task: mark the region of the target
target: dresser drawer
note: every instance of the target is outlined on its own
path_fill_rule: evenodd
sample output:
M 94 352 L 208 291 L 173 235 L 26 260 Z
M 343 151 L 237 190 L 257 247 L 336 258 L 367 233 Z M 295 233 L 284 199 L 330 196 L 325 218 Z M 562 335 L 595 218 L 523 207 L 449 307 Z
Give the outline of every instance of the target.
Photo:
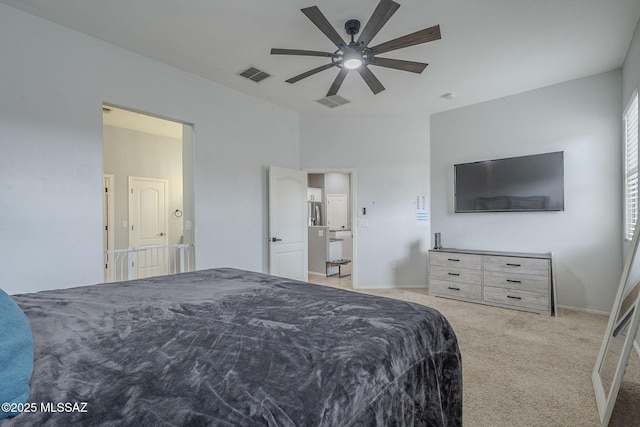
M 443 266 L 431 265 L 429 269 L 429 281 L 436 280 L 451 281 L 449 282 L 464 283 L 478 285 L 482 283 L 482 270 L 473 270 L 462 268 L 447 267 Z
M 540 293 L 523 291 L 504 288 L 488 286 L 484 286 L 484 301 L 501 304 L 509 306 L 525 308 L 543 311 L 549 311 L 549 295 Z
M 549 278 L 544 276 L 536 276 L 524 274 L 485 271 L 484 276 L 484 285 L 489 286 L 507 288 L 518 290 L 548 294 L 549 292 Z
M 549 260 L 545 259 L 498 256 L 484 256 L 484 270 L 487 271 L 502 272 L 533 275 L 549 277 Z
M 463 298 L 463 299 L 480 301 L 482 298 L 482 288 L 480 285 L 472 284 L 458 283 L 436 280 L 430 280 L 429 285 L 429 295 L 438 295 L 456 298 Z
M 447 248 L 440 250 L 429 250 L 428 276 L 429 280 L 429 295 L 460 300 L 476 303 L 552 315 L 555 311 L 554 304 L 555 285 L 553 281 L 551 254 L 543 253 L 503 252 Z
M 480 270 L 482 265 L 482 255 L 467 254 L 461 253 L 460 253 L 429 251 L 429 259 L 430 265 L 444 266 L 471 269 L 476 269 Z

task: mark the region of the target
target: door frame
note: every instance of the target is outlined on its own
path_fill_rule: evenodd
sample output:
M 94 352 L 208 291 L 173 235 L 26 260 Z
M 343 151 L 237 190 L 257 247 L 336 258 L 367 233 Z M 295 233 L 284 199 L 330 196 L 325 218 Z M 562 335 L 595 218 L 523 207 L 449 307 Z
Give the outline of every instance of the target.
M 114 280 L 113 271 L 111 271 L 110 277 L 107 277 L 107 270 L 106 266 L 109 262 L 106 251 L 115 249 L 115 174 L 103 174 L 103 183 L 104 191 L 106 194 L 106 204 L 103 198 L 103 218 L 107 220 L 103 225 L 106 232 L 107 238 L 103 240 L 105 271 L 105 282 Z
M 117 109 L 125 111 L 135 116 L 145 116 L 179 124 L 182 128 L 181 144 L 182 148 L 182 197 L 183 243 L 192 245 L 192 251 L 190 259 L 190 268 L 195 271 L 196 265 L 195 228 L 196 230 L 195 193 L 195 124 L 164 115 L 129 107 L 125 105 L 108 101 L 102 101 L 102 126 L 103 132 L 102 143 L 103 153 L 102 151 L 103 174 L 105 170 L 105 141 L 104 132 L 105 126 L 109 126 L 105 120 L 105 112 L 111 109 Z M 124 214 L 119 214 L 118 222 L 128 220 L 128 194 L 119 193 L 122 205 L 126 209 Z M 112 230 L 114 234 L 119 227 L 114 218 Z M 115 236 L 111 239 L 113 245 L 110 249 L 116 249 Z M 139 168 L 127 172 L 134 176 Z M 129 190 L 119 185 L 123 193 Z M 119 176 L 123 177 L 129 174 L 123 172 Z M 115 191 L 115 181 L 111 181 L 114 185 L 112 195 Z M 124 239 L 121 234 L 122 229 L 118 234 L 120 238 Z M 128 243 L 128 232 L 126 238 Z M 167 191 L 171 190 L 167 186 Z M 115 127 L 126 128 L 122 126 Z M 167 216 L 169 222 L 170 216 Z
M 354 168 L 302 168 L 309 174 L 343 173 L 350 175 L 349 196 L 350 200 L 351 216 L 349 217 L 352 234 L 353 247 L 352 248 L 352 258 L 351 262 L 352 270 L 351 279 L 352 283 L 351 285 L 353 289 L 357 289 L 358 285 L 357 252 L 358 248 L 357 241 L 357 213 L 357 195 L 356 191 L 357 185 L 357 170 Z

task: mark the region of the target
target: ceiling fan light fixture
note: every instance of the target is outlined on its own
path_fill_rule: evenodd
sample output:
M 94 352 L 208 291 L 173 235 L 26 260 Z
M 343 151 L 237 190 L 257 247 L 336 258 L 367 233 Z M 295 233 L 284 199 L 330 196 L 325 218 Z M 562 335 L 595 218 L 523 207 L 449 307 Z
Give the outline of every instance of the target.
M 357 70 L 360 75 L 374 95 L 386 89 L 371 70 L 369 66 L 377 66 L 420 74 L 424 71 L 428 64 L 419 62 L 380 57 L 377 55 L 388 52 L 441 39 L 440 28 L 438 24 L 374 46 L 369 46 L 370 43 L 400 6 L 394 0 L 380 0 L 364 28 L 360 33 L 360 23 L 357 19 L 350 19 L 345 24 L 345 30 L 352 40 L 348 43 L 344 40 L 317 6 L 306 7 L 300 10 L 338 49 L 333 52 L 328 52 L 311 50 L 272 48 L 270 54 L 283 55 L 294 55 L 324 57 L 329 57 L 331 62 L 297 75 L 284 81 L 288 83 L 293 83 L 333 67 L 341 68 L 327 93 L 327 97 L 336 95 L 350 70 Z M 357 41 L 353 37 L 359 33 Z
M 361 53 L 352 48 L 346 48 L 343 55 L 343 61 L 342 63 L 345 68 L 350 69 L 356 69 L 360 67 L 363 63 L 363 59 Z
M 355 69 L 359 68 L 362 64 L 362 62 L 361 60 L 356 58 L 353 58 L 343 62 L 343 65 L 348 69 Z

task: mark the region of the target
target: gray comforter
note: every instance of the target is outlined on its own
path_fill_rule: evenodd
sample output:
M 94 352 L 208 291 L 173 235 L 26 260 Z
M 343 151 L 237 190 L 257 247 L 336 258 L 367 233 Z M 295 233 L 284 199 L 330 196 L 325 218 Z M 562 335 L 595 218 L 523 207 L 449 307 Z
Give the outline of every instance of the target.
M 348 426 L 399 425 L 457 426 L 462 424 L 462 384 L 461 361 L 455 335 L 447 321 L 438 311 L 424 306 L 233 269 L 214 269 L 163 277 L 14 296 L 30 320 L 34 336 L 35 362 L 29 410 L 10 420 L 0 421 L 0 426 L 69 425 L 112 426 L 182 425 L 251 426 Z

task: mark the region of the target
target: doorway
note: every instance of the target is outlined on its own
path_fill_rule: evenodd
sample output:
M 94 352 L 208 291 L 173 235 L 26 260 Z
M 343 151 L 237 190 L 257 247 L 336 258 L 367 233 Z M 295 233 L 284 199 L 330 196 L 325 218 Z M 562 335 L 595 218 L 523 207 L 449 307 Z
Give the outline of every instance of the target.
M 309 272 L 308 281 L 348 289 L 357 287 L 357 253 L 355 220 L 356 208 L 355 191 L 356 171 L 351 169 L 314 169 L 308 171 L 308 200 L 307 205 L 309 214 L 308 233 Z
M 126 280 L 132 278 L 194 270 L 195 266 L 193 243 L 193 126 L 183 123 L 104 104 L 103 109 L 103 171 L 110 183 L 110 199 L 105 198 L 110 216 L 105 218 L 105 230 L 108 229 L 108 250 L 105 254 L 105 281 Z M 157 248 L 153 254 L 153 262 L 149 257 L 151 253 L 146 248 Z M 154 265 L 162 260 L 164 265 Z

